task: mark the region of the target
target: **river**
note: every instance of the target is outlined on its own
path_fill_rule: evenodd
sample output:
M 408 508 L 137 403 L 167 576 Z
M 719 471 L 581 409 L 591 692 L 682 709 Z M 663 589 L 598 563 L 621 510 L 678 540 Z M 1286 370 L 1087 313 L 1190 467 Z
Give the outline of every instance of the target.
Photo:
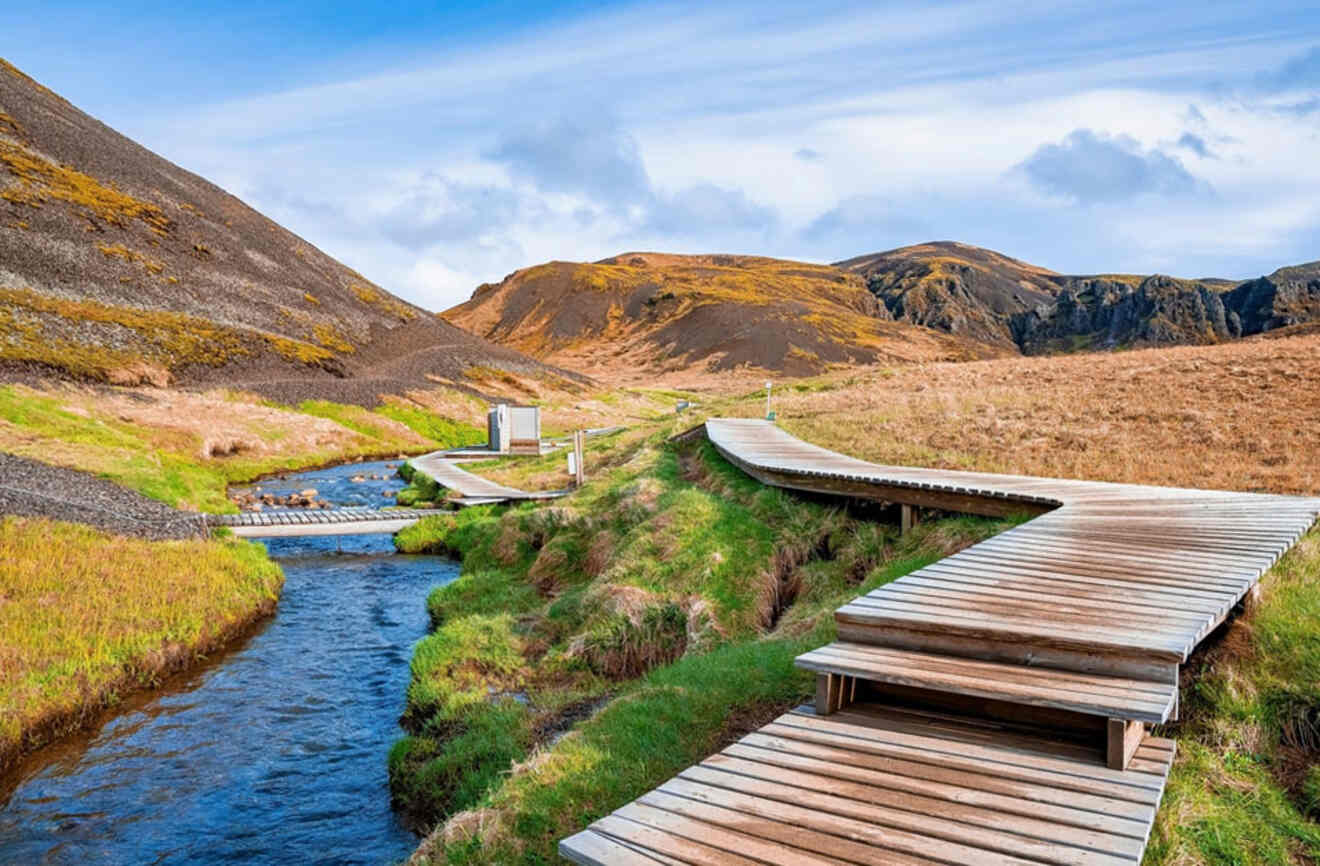
M 267 540 L 269 552 L 284 568 L 286 581 L 277 614 L 238 646 L 154 691 L 127 700 L 94 731 L 67 739 L 29 757 L 0 788 L 0 864 L 218 864 L 299 863 L 391 864 L 406 858 L 419 841 L 390 809 L 386 767 L 387 751 L 398 737 L 413 644 L 427 632 L 425 599 L 429 589 L 457 578 L 459 564 L 446 558 L 396 555 L 388 535 Z M 362 463 L 294 475 L 259 485 L 271 493 L 315 487 L 323 498 L 342 505 L 389 504 L 381 492 L 403 486 L 384 463 Z

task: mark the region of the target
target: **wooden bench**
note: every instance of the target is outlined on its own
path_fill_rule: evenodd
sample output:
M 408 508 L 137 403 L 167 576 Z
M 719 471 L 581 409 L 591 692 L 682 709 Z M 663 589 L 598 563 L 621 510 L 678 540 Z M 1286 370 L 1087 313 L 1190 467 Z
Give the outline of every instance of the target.
M 1176 684 L 1124 677 L 1086 673 L 930 653 L 851 642 L 837 642 L 797 657 L 798 666 L 818 673 L 816 710 L 822 715 L 833 713 L 855 700 L 858 683 L 894 686 L 916 695 L 949 695 L 1028 708 L 1018 719 L 1046 718 L 1057 722 L 1072 713 L 1102 719 L 1107 760 L 1111 767 L 1125 769 L 1144 733 L 1145 725 L 1167 722 L 1176 712 L 1178 691 Z

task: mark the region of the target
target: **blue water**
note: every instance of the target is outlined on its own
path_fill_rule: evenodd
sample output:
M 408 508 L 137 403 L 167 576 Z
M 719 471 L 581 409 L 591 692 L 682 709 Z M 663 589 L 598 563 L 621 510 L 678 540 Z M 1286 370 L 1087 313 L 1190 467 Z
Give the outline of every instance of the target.
M 97 730 L 36 753 L 0 789 L 0 863 L 121 864 L 395 863 L 409 856 L 418 841 L 390 810 L 386 771 L 387 750 L 398 737 L 412 647 L 427 631 L 424 599 L 430 588 L 456 578 L 459 565 L 445 558 L 395 555 L 389 535 L 268 540 L 270 553 L 282 566 L 287 580 L 277 614 L 243 644 L 155 693 L 132 699 Z M 357 473 L 392 475 L 381 463 L 350 465 L 263 483 L 266 490 L 317 488 L 322 497 L 341 504 L 390 504 L 380 491 L 401 486 L 397 479 L 350 482 Z

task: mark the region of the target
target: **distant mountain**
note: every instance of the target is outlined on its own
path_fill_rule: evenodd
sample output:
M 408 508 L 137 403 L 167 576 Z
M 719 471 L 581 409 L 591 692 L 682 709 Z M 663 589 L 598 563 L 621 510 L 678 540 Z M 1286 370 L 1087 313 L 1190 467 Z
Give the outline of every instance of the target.
M 1283 268 L 1269 276 L 1243 282 L 1210 278 L 1190 280 L 1160 275 L 1063 275 L 984 249 L 954 242 L 933 242 L 846 260 L 836 266 L 861 276 L 870 290 L 895 319 L 914 322 L 1030 354 L 1137 346 L 1214 343 L 1320 320 L 1320 263 Z
M 469 367 L 496 368 L 537 375 L 553 372 L 510 349 L 494 346 L 400 299 L 205 180 L 170 163 L 100 123 L 0 59 L 0 378 L 52 374 L 117 383 L 243 383 L 293 399 L 303 394 L 372 403 L 378 393 L 425 386 L 439 379 L 461 381 Z
M 858 276 L 835 267 L 748 256 L 627 253 L 594 263 L 552 262 L 512 273 L 500 283 L 479 286 L 470 300 L 443 313 L 444 318 L 480 336 L 545 361 L 596 377 L 642 380 L 659 375 L 761 370 L 796 376 L 814 374 L 838 364 L 971 359 L 1003 354 L 1004 347 L 895 321 Z

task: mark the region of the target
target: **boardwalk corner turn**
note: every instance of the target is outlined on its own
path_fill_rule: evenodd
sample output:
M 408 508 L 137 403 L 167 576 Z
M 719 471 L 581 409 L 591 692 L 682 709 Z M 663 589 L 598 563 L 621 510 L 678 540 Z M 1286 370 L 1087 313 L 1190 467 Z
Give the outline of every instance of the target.
M 578 863 L 753 864 L 808 863 L 961 864 L 1135 864 L 1142 856 L 1175 751 L 1174 742 L 1148 735 L 1145 726 L 1178 718 L 1178 667 L 1239 602 L 1249 600 L 1262 574 L 1317 520 L 1320 499 L 905 468 L 872 464 L 802 442 L 765 421 L 712 419 L 704 432 L 723 456 L 763 483 L 792 489 L 988 515 L 1036 514 L 1034 519 L 858 598 L 835 611 L 839 641 L 800 656 L 797 664 L 817 674 L 816 705 L 789 713 L 560 843 L 560 854 Z

